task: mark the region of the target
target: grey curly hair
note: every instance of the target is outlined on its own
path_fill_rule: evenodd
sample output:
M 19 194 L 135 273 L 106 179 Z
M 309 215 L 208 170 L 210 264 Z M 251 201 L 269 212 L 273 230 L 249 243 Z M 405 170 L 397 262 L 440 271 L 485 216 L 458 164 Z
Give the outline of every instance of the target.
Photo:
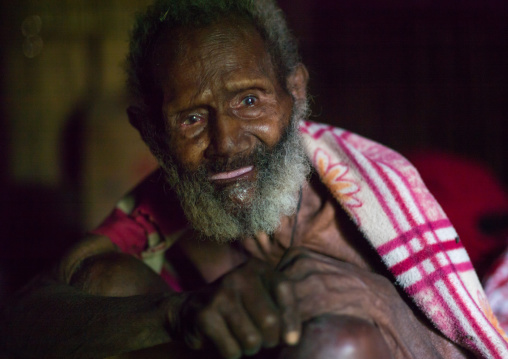
M 130 49 L 127 59 L 127 65 L 128 87 L 140 110 L 144 113 L 145 121 L 156 121 L 161 118 L 160 109 L 162 94 L 158 84 L 153 77 L 153 72 L 151 66 L 157 39 L 162 32 L 187 25 L 198 26 L 205 26 L 211 24 L 228 15 L 239 16 L 247 19 L 254 25 L 261 35 L 265 43 L 281 85 L 286 89 L 286 78 L 293 71 L 300 61 L 296 40 L 290 32 L 288 28 L 282 12 L 274 0 L 155 0 L 145 13 L 138 15 L 130 39 Z

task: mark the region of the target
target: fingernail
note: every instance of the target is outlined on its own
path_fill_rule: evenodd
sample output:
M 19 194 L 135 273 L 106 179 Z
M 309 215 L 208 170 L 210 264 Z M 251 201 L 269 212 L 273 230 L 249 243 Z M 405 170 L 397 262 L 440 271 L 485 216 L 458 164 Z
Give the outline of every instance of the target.
M 294 345 L 298 343 L 300 336 L 298 331 L 291 331 L 287 333 L 285 337 L 285 340 L 288 345 Z

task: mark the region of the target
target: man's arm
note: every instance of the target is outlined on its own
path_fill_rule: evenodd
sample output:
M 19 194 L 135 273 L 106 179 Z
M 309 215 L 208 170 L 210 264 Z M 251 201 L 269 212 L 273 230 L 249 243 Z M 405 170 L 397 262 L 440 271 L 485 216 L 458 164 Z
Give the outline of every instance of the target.
M 53 274 L 39 277 L 18 294 L 3 310 L 2 339 L 7 349 L 22 357 L 89 357 L 98 358 L 149 347 L 174 340 L 184 341 L 192 347 L 199 347 L 210 341 L 224 358 L 234 358 L 244 353 L 254 353 L 264 346 L 278 345 L 282 340 L 291 343 L 298 339 L 301 326 L 297 312 L 292 285 L 279 273 L 274 272 L 268 265 L 257 260 L 251 260 L 200 291 L 189 293 L 171 293 L 161 283 L 160 278 L 140 261 L 116 251 L 106 238 L 96 237 L 84 241 L 77 246 L 63 259 L 59 268 Z
M 59 357 L 93 357 L 98 358 L 125 351 L 129 351 L 166 342 L 170 340 L 166 327 L 167 323 L 166 314 L 177 310 L 181 296 L 169 293 L 168 289 L 163 290 L 156 277 L 143 263 L 118 253 L 106 237 L 93 237 L 81 242 L 62 259 L 60 266 L 51 273 L 41 275 L 35 279 L 11 300 L 3 310 L 3 332 L 2 339 L 7 349 L 23 357 L 37 357 L 49 355 Z M 138 283 L 150 283 L 135 287 L 127 277 Z M 120 297 L 107 297 L 113 294 Z M 108 269 L 108 262 L 113 263 Z
M 301 316 L 305 320 L 331 314 L 361 319 L 372 324 L 378 329 L 390 349 L 392 357 L 396 359 L 408 358 L 463 359 L 473 357 L 471 353 L 453 343 L 429 327 L 406 303 L 389 280 L 383 276 L 342 261 L 302 248 L 292 248 L 285 256 L 280 265 L 281 270 L 291 279 L 295 281 L 295 288 Z M 296 351 L 303 345 L 313 345 L 312 340 L 304 339 L 297 348 L 291 348 L 292 352 Z M 371 357 L 382 357 L 375 355 Z

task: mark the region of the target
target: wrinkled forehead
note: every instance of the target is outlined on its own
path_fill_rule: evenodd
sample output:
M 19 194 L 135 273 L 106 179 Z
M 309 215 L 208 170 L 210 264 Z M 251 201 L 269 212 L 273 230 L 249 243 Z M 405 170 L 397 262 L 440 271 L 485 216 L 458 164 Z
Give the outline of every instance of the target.
M 266 47 L 265 43 L 256 28 L 248 21 L 241 18 L 231 17 L 203 27 L 186 26 L 164 32 L 158 39 L 155 49 L 152 67 L 161 87 L 167 89 L 167 86 L 176 83 L 194 83 L 195 86 L 205 82 L 210 77 L 218 77 L 213 81 L 218 81 L 239 70 L 246 73 L 252 72 L 252 76 L 264 76 L 275 79 L 275 70 Z

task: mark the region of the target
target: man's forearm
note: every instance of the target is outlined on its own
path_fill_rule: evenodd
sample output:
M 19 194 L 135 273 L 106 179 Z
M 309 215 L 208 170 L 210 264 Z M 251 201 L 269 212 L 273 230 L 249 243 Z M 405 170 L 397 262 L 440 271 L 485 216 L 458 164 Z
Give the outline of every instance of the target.
M 170 341 L 170 337 L 166 329 L 167 323 L 166 315 L 179 300 L 179 295 L 169 294 L 155 294 L 125 297 L 106 297 L 89 295 L 67 285 L 47 282 L 42 284 L 37 290 L 31 290 L 29 295 L 21 295 L 5 307 L 2 314 L 2 340 L 8 352 L 24 357 L 90 357 L 97 358 L 148 347 Z

